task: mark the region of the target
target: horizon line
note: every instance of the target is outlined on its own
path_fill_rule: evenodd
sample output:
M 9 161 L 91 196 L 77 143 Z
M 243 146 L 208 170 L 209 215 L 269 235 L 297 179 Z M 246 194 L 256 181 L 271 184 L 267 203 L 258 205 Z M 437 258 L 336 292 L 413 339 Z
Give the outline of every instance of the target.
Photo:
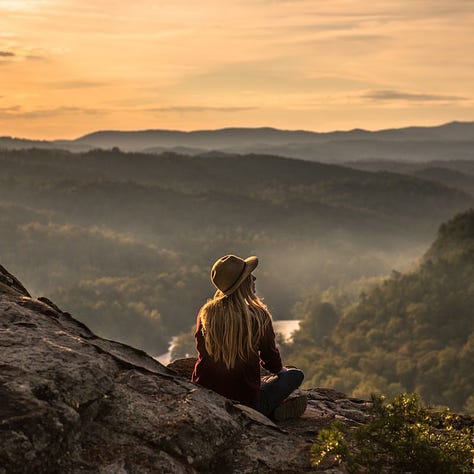
M 453 124 L 474 124 L 474 120 L 454 120 L 433 125 L 408 125 L 400 127 L 392 127 L 377 129 L 371 129 L 355 127 L 350 129 L 337 129 L 323 132 L 315 130 L 301 129 L 289 129 L 267 126 L 245 127 L 233 126 L 211 129 L 194 129 L 190 130 L 168 129 L 157 128 L 143 129 L 101 129 L 92 131 L 79 136 L 75 138 L 60 138 L 46 139 L 42 138 L 34 139 L 23 137 L 7 135 L 1 135 L 0 139 L 24 140 L 28 141 L 47 142 L 55 142 L 59 141 L 72 142 L 76 141 L 88 136 L 101 133 L 136 133 L 159 132 L 168 132 L 185 134 L 226 131 L 233 130 L 268 130 L 295 133 L 303 133 L 323 135 L 338 133 L 364 132 L 371 133 L 383 132 L 416 128 L 422 129 L 437 128 Z

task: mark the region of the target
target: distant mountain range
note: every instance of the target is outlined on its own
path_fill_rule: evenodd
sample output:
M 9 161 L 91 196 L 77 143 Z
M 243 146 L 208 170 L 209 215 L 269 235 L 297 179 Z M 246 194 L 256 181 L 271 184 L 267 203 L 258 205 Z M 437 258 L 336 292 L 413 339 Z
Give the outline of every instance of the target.
M 293 131 L 270 128 L 228 128 L 217 130 L 180 131 L 164 130 L 120 131 L 99 131 L 71 140 L 38 141 L 8 137 L 0 137 L 0 149 L 48 148 L 61 149 L 77 152 L 98 148 L 108 149 L 117 147 L 124 151 L 135 151 L 155 154 L 170 152 L 192 155 L 246 154 L 253 153 L 275 155 L 329 163 L 339 163 L 364 160 L 392 160 L 411 162 L 423 162 L 437 160 L 474 160 L 474 122 L 451 122 L 443 125 L 430 127 L 411 127 L 373 131 L 359 129 L 322 133 L 298 130 Z

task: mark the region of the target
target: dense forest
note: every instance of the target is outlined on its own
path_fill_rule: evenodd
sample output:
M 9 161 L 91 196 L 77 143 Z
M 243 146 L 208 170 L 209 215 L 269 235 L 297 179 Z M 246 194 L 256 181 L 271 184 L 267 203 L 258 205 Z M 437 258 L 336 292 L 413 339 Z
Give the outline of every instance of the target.
M 466 160 L 432 161 L 428 163 L 410 163 L 406 161 L 391 161 L 372 160 L 368 161 L 358 161 L 345 164 L 356 169 L 376 172 L 381 171 L 385 171 L 413 176 L 438 182 L 454 188 L 459 189 L 474 195 L 474 160 Z
M 294 303 L 309 294 L 320 293 L 333 288 L 366 288 L 372 278 L 384 275 L 395 269 L 402 271 L 426 249 L 439 223 L 472 206 L 474 199 L 471 193 L 432 179 L 388 171 L 371 171 L 264 155 L 234 155 L 210 154 L 192 157 L 170 153 L 161 154 L 125 153 L 117 149 L 73 153 L 59 150 L 29 149 L 25 150 L 0 150 L 0 262 L 21 279 L 36 296 L 45 295 L 86 323 L 103 336 L 124 341 L 156 354 L 165 352 L 169 339 L 194 323 L 196 310 L 212 292 L 208 276 L 211 263 L 224 254 L 259 255 L 258 284 L 276 319 L 289 319 Z
M 351 304 L 338 292 L 313 293 L 295 305 L 295 312 L 304 318 L 295 334 L 292 346 L 286 347 L 288 359 L 305 370 L 308 384 L 333 387 L 356 396 L 366 397 L 373 392 L 393 396 L 401 392 L 418 392 L 426 402 L 474 413 L 474 373 L 471 366 L 474 356 L 474 208 L 441 225 L 436 239 L 414 270 L 405 273 L 393 272 L 390 277 L 366 292 L 361 292 L 357 301 Z

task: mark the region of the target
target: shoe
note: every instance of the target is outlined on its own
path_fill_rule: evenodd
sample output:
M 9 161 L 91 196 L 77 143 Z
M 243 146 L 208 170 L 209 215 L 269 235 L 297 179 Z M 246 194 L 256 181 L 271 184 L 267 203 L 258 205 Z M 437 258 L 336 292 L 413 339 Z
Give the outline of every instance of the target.
M 308 400 L 307 396 L 303 394 L 298 395 L 290 396 L 281 403 L 273 412 L 271 417 L 276 421 L 284 421 L 289 419 L 296 418 L 302 416 L 306 409 Z

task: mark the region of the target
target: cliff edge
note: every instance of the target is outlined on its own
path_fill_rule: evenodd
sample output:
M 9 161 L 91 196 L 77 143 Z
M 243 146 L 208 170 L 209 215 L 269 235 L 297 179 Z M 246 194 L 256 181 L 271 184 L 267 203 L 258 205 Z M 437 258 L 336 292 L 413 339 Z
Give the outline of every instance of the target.
M 123 344 L 98 337 L 85 326 L 46 298 L 33 299 L 20 282 L 0 265 L 0 474 L 31 473 L 124 473 L 292 473 L 315 472 L 309 465 L 309 450 L 319 430 L 337 418 L 349 424 L 356 424 L 365 421 L 368 403 L 328 389 L 307 390 L 309 402 L 307 411 L 302 418 L 275 424 L 261 415 L 194 384 L 177 371 L 165 367 L 144 352 Z M 331 473 L 344 472 L 342 468 L 328 467 Z

